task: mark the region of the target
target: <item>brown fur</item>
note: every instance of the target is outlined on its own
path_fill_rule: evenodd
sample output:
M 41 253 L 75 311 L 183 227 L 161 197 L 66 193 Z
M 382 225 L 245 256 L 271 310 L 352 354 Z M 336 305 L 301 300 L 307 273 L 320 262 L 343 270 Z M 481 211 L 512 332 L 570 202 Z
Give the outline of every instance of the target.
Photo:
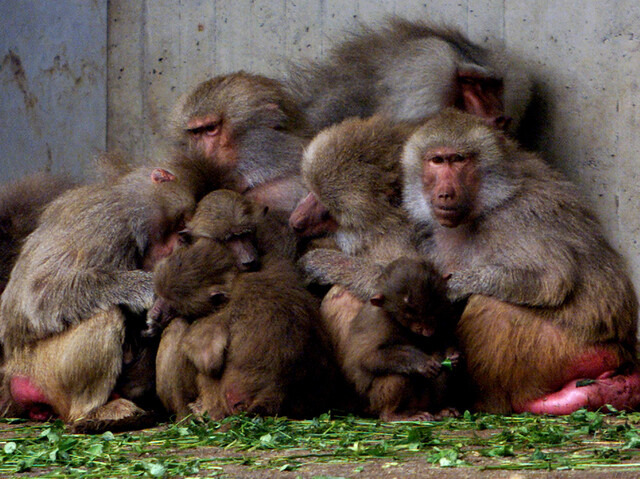
M 303 236 L 310 230 L 315 234 L 322 232 L 322 223 L 332 221 L 335 240 L 339 249 L 317 248 L 304 255 L 300 261 L 308 280 L 323 284 L 341 284 L 363 301 L 373 294 L 377 278 L 385 265 L 398 257 L 415 254 L 410 239 L 411 228 L 403 210 L 398 207 L 400 201 L 401 173 L 399 160 L 403 144 L 414 129 L 411 125 L 403 124 L 395 125 L 381 115 L 366 119 L 351 119 L 327 129 L 316 137 L 305 151 L 302 167 L 304 180 L 311 192 L 307 204 L 301 204 L 293 213 L 290 220 L 294 229 Z M 320 218 L 314 223 L 313 217 Z
M 198 204 L 195 214 L 180 234 L 181 248 L 155 271 L 155 283 L 156 291 L 160 297 L 148 315 L 147 334 L 152 335 L 168 323 L 169 319 L 176 314 L 175 307 L 180 308 L 180 315 L 190 318 L 208 314 L 210 305 L 210 287 L 221 281 L 221 277 L 243 271 L 255 270 L 272 257 L 293 258 L 296 253 L 296 239 L 289 230 L 284 229 L 280 212 L 272 213 L 238 193 L 228 190 L 217 190 L 206 195 Z M 235 257 L 235 265 L 229 262 Z
M 217 419 L 240 411 L 268 415 L 284 414 L 296 417 L 304 417 L 319 413 L 330 406 L 332 370 L 324 336 L 317 317 L 317 305 L 311 294 L 299 285 L 300 280 L 288 261 L 274 260 L 259 271 L 240 273 L 231 281 L 227 303 L 214 313 L 196 320 L 180 337 L 181 347 L 165 344 L 166 341 L 175 341 L 178 335 L 166 338 L 170 331 L 164 334 L 158 359 L 158 393 L 171 412 L 181 416 L 190 411 L 207 414 Z M 197 400 L 193 401 L 194 391 L 186 388 L 176 392 L 176 388 L 171 386 L 175 377 L 184 375 L 180 368 L 186 355 L 188 359 L 187 378 L 193 366 L 197 371 Z M 184 322 L 174 327 L 172 322 L 171 329 L 183 329 Z M 160 366 L 174 363 L 172 371 Z M 168 358 L 169 353 L 179 357 L 177 361 Z
M 241 239 L 248 240 L 255 250 L 256 260 L 269 256 L 276 256 L 294 259 L 297 251 L 297 242 L 295 237 L 286 225 L 286 219 L 282 211 L 273 211 L 260 205 L 248 198 L 230 190 L 219 190 L 210 193 L 198 203 L 197 211 L 193 218 L 188 224 L 186 230 L 194 236 L 202 235 L 224 243 L 228 246 L 235 240 Z M 259 262 L 254 269 L 259 268 Z
M 400 202 L 401 173 L 399 160 L 403 144 L 415 128 L 410 124 L 393 124 L 383 116 L 377 115 L 367 119 L 351 119 L 327 129 L 318 135 L 306 149 L 302 166 L 304 180 L 311 192 L 291 215 L 290 222 L 295 231 L 302 236 L 313 236 L 325 232 L 333 233 L 338 248 L 315 248 L 305 254 L 299 261 L 308 282 L 333 286 L 324 297 L 321 307 L 321 318 L 339 358 L 344 352 L 351 323 L 366 300 L 376 293 L 378 278 L 387 264 L 402 256 L 418 256 L 411 242 L 411 227 L 402 209 L 398 206 Z
M 188 222 L 182 243 L 171 256 L 159 263 L 155 271 L 155 285 L 159 300 L 177 317 L 163 334 L 157 358 L 157 392 L 166 409 L 180 417 L 192 413 L 221 417 L 241 411 L 265 414 L 284 414 L 303 415 L 329 406 L 330 385 L 327 378 L 334 373 L 324 334 L 317 319 L 317 302 L 301 286 L 288 253 L 277 251 L 277 236 L 262 208 L 257 210 L 251 201 L 234 192 L 221 190 L 207 195 L 199 204 L 192 220 Z M 235 253 L 227 244 L 229 238 L 238 233 L 252 235 L 261 258 L 262 269 L 254 273 L 239 270 Z M 313 369 L 317 383 L 312 384 L 309 375 Z
M 190 406 L 198 397 L 198 389 L 196 385 L 197 370 L 193 364 L 189 361 L 182 345 L 184 336 L 189 327 L 189 322 L 181 318 L 175 318 L 163 332 L 156 358 L 156 392 L 166 410 L 171 412 L 181 418 L 192 412 Z
M 36 173 L 3 185 L 0 189 L 0 295 L 6 286 L 11 272 L 23 243 L 27 236 L 36 228 L 39 217 L 46 205 L 65 191 L 74 186 L 74 182 L 66 176 L 43 173 Z
M 446 287 L 443 279 L 426 263 L 402 257 L 387 266 L 379 280 L 378 291 L 361 309 L 351 323 L 346 336 L 341 363 L 345 374 L 360 395 L 368 400 L 368 412 L 380 416 L 383 420 L 426 419 L 437 418 L 443 409 L 448 415 L 457 401 L 452 394 L 452 376 L 440 363 L 448 357 L 456 367 L 459 358 L 453 333 L 457 320 L 455 308 L 446 298 Z

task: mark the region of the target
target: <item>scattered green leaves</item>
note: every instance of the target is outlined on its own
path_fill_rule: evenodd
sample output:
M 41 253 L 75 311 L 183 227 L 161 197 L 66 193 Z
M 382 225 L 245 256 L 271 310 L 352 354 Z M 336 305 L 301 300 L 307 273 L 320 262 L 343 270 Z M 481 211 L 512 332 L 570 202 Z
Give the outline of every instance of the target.
M 337 417 L 326 414 L 312 420 L 294 421 L 283 418 L 266 418 L 235 416 L 220 421 L 188 420 L 135 433 L 90 436 L 69 434 L 60 422 L 33 425 L 22 421 L 0 420 L 0 477 L 23 473 L 45 474 L 49 477 L 150 477 L 154 478 L 223 475 L 229 467 L 268 468 L 278 471 L 293 471 L 316 463 L 362 463 L 381 459 L 377 467 L 387 468 L 400 467 L 408 459 L 422 460 L 436 467 L 481 467 L 485 469 L 582 469 L 590 467 L 640 468 L 640 413 L 605 413 L 582 410 L 564 418 L 527 415 L 501 416 L 465 412 L 461 418 L 450 418 L 437 422 L 412 421 L 388 423 L 351 416 Z M 361 465 L 353 468 L 354 475 L 365 471 Z

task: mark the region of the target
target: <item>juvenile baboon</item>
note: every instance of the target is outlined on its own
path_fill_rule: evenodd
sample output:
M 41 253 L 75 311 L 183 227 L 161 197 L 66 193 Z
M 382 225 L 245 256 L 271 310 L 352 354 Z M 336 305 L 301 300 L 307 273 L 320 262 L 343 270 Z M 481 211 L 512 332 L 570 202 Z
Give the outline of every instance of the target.
M 180 244 L 172 254 L 158 263 L 154 271 L 154 287 L 158 296 L 147 318 L 148 335 L 153 335 L 162 330 L 162 335 L 156 358 L 156 392 L 165 409 L 182 417 L 195 411 L 192 405 L 200 396 L 196 382 L 198 371 L 186 353 L 192 348 L 183 346 L 185 334 L 194 320 L 210 315 L 227 303 L 232 280 L 239 272 L 237 258 L 231 249 L 222 243 L 203 236 L 197 237 L 190 236 Z M 201 357 L 205 356 L 210 349 L 220 360 L 225 352 L 216 346 L 226 347 L 228 336 L 228 328 L 225 323 L 217 330 L 214 322 L 209 328 L 206 321 L 202 321 L 197 336 L 203 342 L 198 350 Z M 200 202 L 193 219 L 200 229 L 204 228 L 206 222 L 201 218 L 208 202 L 208 196 Z
M 126 406 L 114 408 L 107 403 L 123 367 L 123 344 L 126 338 L 127 323 L 134 321 L 144 325 L 144 319 L 137 317 L 152 305 L 154 296 L 151 270 L 157 261 L 171 252 L 177 240 L 177 234 L 193 211 L 204 186 L 222 178 L 212 168 L 199 180 L 196 160 L 175 165 L 181 177 L 163 168 L 140 167 L 121 177 L 71 190 L 50 203 L 41 216 L 39 225 L 27 240 L 17 261 L 1 305 L 0 337 L 7 360 L 3 400 L 9 414 L 24 413 L 40 418 L 53 414 L 68 422 L 79 420 L 119 419 L 137 409 L 124 399 L 115 404 Z
M 260 267 L 260 258 L 267 256 L 276 256 L 294 259 L 297 247 L 296 237 L 286 223 L 287 219 L 281 211 L 272 211 L 267 207 L 261 206 L 254 201 L 233 191 L 222 189 L 210 193 L 198 203 L 196 212 L 187 225 L 183 238 L 188 241 L 201 237 L 219 241 L 231 249 L 238 260 L 238 267 L 243 270 L 254 270 Z
M 477 409 L 498 413 L 529 411 L 539 413 L 566 414 L 582 407 L 597 408 L 608 403 L 619 409 L 635 408 L 640 402 L 640 374 L 637 368 L 637 297 L 622 260 L 605 239 L 594 213 L 587 207 L 578 189 L 534 154 L 524 152 L 513 142 L 475 117 L 451 109 L 424 124 L 410 139 L 403 154 L 404 178 L 404 203 L 412 219 L 419 225 L 418 238 L 424 253 L 448 279 L 449 296 L 454 299 L 470 297 L 458 327 L 458 336 L 477 390 Z M 580 379 L 595 379 L 581 387 Z
M 296 102 L 301 106 L 308 122 L 315 132 L 352 116 L 366 117 L 376 113 L 384 113 L 395 121 L 415 121 L 424 119 L 451 105 L 484 118 L 489 123 L 506 128 L 512 119 L 516 124 L 522 116 L 530 97 L 530 82 L 521 67 L 502 50 L 484 48 L 472 42 L 456 30 L 392 17 L 378 29 L 363 26 L 348 39 L 335 45 L 321 61 L 300 64 L 291 68 L 286 84 Z
M 205 156 L 218 165 L 232 169 L 236 175 L 236 190 L 245 194 L 262 204 L 290 212 L 304 193 L 299 176 L 299 165 L 303 147 L 307 140 L 308 133 L 302 116 L 297 106 L 276 80 L 243 72 L 219 76 L 201 83 L 180 101 L 176 107 L 171 121 L 172 133 L 177 148 L 188 156 L 196 154 Z
M 204 268 L 197 275 L 209 276 L 209 288 L 197 286 L 215 300 L 208 305 L 204 301 L 199 303 L 203 311 L 207 308 L 214 313 L 196 319 L 190 326 L 181 317 L 173 321 L 163 334 L 157 360 L 157 393 L 169 411 L 181 417 L 191 412 L 199 414 L 207 413 L 214 418 L 221 418 L 241 411 L 266 415 L 282 414 L 297 417 L 316 414 L 331 406 L 333 369 L 325 337 L 317 317 L 317 302 L 300 284 L 300 279 L 289 261 L 273 259 L 259 271 L 237 273 L 231 280 L 218 278 L 218 273 Z M 177 315 L 187 317 L 195 311 L 190 299 L 184 303 L 173 300 L 172 305 Z M 158 266 L 165 278 L 172 266 L 172 259 L 183 251 L 191 253 L 193 249 L 181 249 Z M 210 243 L 207 248 L 222 251 L 221 245 Z M 180 263 L 180 267 L 192 269 L 196 263 Z M 192 390 L 194 370 L 196 373 L 196 390 Z M 183 272 L 174 269 L 182 279 Z
M 168 257 L 159 263 L 154 271 L 154 286 L 157 298 L 147 318 L 148 336 L 161 331 L 173 317 L 181 317 L 192 321 L 197 318 L 211 313 L 226 300 L 227 292 L 224 285 L 228 285 L 234 276 L 239 273 L 237 259 L 232 250 L 220 242 L 201 236 L 189 236 L 187 242 L 182 244 Z
M 456 309 L 447 299 L 445 281 L 427 262 L 404 258 L 389 263 L 378 280 L 377 291 L 364 305 L 349 327 L 340 361 L 347 378 L 354 386 L 359 395 L 367 399 L 368 412 L 379 416 L 384 420 L 429 420 L 456 413 L 452 406 L 457 402 L 453 397 L 451 373 L 442 365 L 442 360 L 449 359 L 453 367 L 457 366 L 459 354 L 455 347 L 454 330 L 457 322 Z
M 199 201 L 195 214 L 181 234 L 181 244 L 171 255 L 159 263 L 154 272 L 154 281 L 158 299 L 154 307 L 160 313 L 150 321 L 156 321 L 169 311 L 169 318 L 176 317 L 163 333 L 156 361 L 157 392 L 166 409 L 180 417 L 192 413 L 222 417 L 242 410 L 264 414 L 278 413 L 300 415 L 328 407 L 332 387 L 327 378 L 333 377 L 335 370 L 327 344 L 316 318 L 317 303 L 301 286 L 290 259 L 281 252 L 269 252 L 268 248 L 276 248 L 264 237 L 273 234 L 264 210 L 243 196 L 228 190 L 217 190 Z M 263 271 L 249 274 L 238 262 L 237 252 L 228 245 L 229 239 L 244 234 L 261 257 Z M 311 364 L 316 375 L 313 386 L 303 369 Z
M 70 177 L 45 173 L 34 173 L 13 182 L 5 184 L 0 187 L 0 295 L 5 288 L 21 247 L 25 239 L 36 227 L 39 216 L 46 205 L 65 191 L 76 184 Z
M 296 252 L 296 239 L 289 229 L 284 227 L 279 212 L 273 213 L 242 195 L 230 190 L 221 189 L 211 192 L 199 201 L 194 214 L 180 233 L 180 246 L 173 256 L 167 260 L 169 266 L 158 268 L 155 272 L 155 287 L 159 297 L 148 315 L 148 327 L 145 335 L 154 336 L 176 315 L 171 303 L 177 302 L 183 305 L 181 315 L 189 317 L 203 316 L 208 313 L 207 308 L 211 300 L 207 290 L 223 276 L 233 275 L 240 271 L 250 271 L 259 269 L 261 265 L 272 257 L 293 258 Z

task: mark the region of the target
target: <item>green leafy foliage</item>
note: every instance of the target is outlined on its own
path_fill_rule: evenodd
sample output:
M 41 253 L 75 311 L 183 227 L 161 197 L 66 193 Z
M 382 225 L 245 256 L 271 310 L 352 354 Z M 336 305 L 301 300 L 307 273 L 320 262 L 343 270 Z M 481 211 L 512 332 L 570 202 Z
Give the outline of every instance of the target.
M 225 468 L 232 465 L 250 468 L 267 468 L 276 471 L 295 471 L 305 466 L 321 463 L 354 463 L 354 475 L 364 470 L 358 465 L 381 459 L 383 468 L 401 467 L 405 460 L 419 459 L 436 467 L 480 467 L 484 469 L 582 469 L 591 467 L 640 468 L 640 413 L 606 413 L 581 410 L 567 417 L 550 417 L 527 415 L 503 416 L 465 413 L 459 418 L 449 418 L 439 422 L 415 421 L 388 423 L 351 416 L 334 416 L 327 414 L 310 420 L 294 421 L 285 418 L 234 416 L 221 421 L 201 420 L 186 420 L 135 433 L 113 434 L 109 432 L 94 436 L 69 434 L 61 422 L 37 424 L 8 420 L 0 420 L 0 477 L 41 474 L 50 477 L 100 478 L 105 477 L 183 477 L 224 475 Z

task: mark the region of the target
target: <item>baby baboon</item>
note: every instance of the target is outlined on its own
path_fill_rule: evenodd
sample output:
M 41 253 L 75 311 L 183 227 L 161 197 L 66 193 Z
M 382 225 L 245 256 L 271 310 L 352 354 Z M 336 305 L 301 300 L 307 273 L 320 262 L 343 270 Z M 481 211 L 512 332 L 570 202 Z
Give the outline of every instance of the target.
M 200 317 L 209 313 L 209 306 L 216 298 L 211 296 L 210 288 L 220 282 L 225 283 L 238 272 L 256 270 L 272 257 L 293 258 L 296 252 L 296 239 L 289 229 L 283 228 L 279 212 L 273 213 L 240 194 L 229 190 L 221 189 L 208 194 L 198 203 L 195 214 L 180 233 L 180 245 L 174 254 L 157 267 L 154 273 L 156 291 L 159 297 L 148 315 L 147 335 L 152 336 L 161 330 L 176 315 L 186 318 Z M 175 303 L 180 305 L 179 312 L 175 308 Z
M 608 403 L 619 409 L 631 409 L 640 405 L 640 373 L 637 366 L 637 297 L 621 258 L 608 243 L 592 211 L 586 205 L 578 189 L 534 154 L 524 152 L 512 141 L 477 118 L 451 109 L 426 122 L 408 141 L 403 155 L 404 177 L 404 204 L 418 227 L 417 238 L 425 254 L 448 279 L 448 296 L 453 299 L 470 298 L 457 330 L 469 371 L 477 390 L 477 409 L 497 413 L 529 411 L 539 413 L 566 414 L 582 407 L 598 408 Z M 580 378 L 595 380 L 581 388 Z
M 238 260 L 238 268 L 242 270 L 254 270 L 260 268 L 260 260 L 266 256 L 276 256 L 294 259 L 297 247 L 297 241 L 281 211 L 273 211 L 266 207 L 259 205 L 245 196 L 229 190 L 217 190 L 209 194 L 199 202 L 193 219 L 188 222 L 184 237 L 186 241 L 201 237 L 219 241 L 231 249 Z
M 401 257 L 387 266 L 379 279 L 377 293 L 371 297 L 351 323 L 342 348 L 341 363 L 346 377 L 354 386 L 359 395 L 367 399 L 369 412 L 385 420 L 428 420 L 458 413 L 451 407 L 457 402 L 452 393 L 453 385 L 452 375 L 442 364 L 443 359 L 449 359 L 453 367 L 457 366 L 460 354 L 455 347 L 454 329 L 459 315 L 447 298 L 445 281 L 427 262 Z
M 312 414 L 330 406 L 335 368 L 325 335 L 317 319 L 317 302 L 301 285 L 301 280 L 287 254 L 266 252 L 259 271 L 251 272 L 239 267 L 237 252 L 227 244 L 230 238 L 246 235 L 259 253 L 276 245 L 265 240 L 262 229 L 269 226 L 264 211 L 243 196 L 227 190 L 219 190 L 209 194 L 199 203 L 195 214 L 183 233 L 182 244 L 155 268 L 154 277 L 160 315 L 168 310 L 174 319 L 163 334 L 157 358 L 157 392 L 166 409 L 180 417 L 190 413 L 207 413 L 213 417 L 221 417 L 241 411 L 265 414 L 286 414 L 298 416 Z
M 209 307 L 214 313 L 197 319 L 190 327 L 181 319 L 173 321 L 163 335 L 157 360 L 158 394 L 169 411 L 181 416 L 189 412 L 202 413 L 207 412 L 212 418 L 221 418 L 241 411 L 269 415 L 281 414 L 302 417 L 319 413 L 331 406 L 333 369 L 324 333 L 317 318 L 317 304 L 313 296 L 300 285 L 300 279 L 289 261 L 273 259 L 258 272 L 240 272 L 230 280 L 219 281 L 217 286 L 211 286 L 207 292 L 216 298 Z M 197 392 L 187 388 L 193 384 L 188 379 L 183 390 L 173 385 L 177 376 L 189 377 L 194 368 L 197 372 Z M 194 311 L 190 302 L 184 305 L 178 302 L 172 304 L 178 314 Z M 198 274 L 209 275 L 209 284 L 215 283 L 217 272 L 204 270 Z M 208 245 L 221 251 L 220 245 Z M 195 263 L 190 263 L 186 268 L 194 268 Z M 184 276 L 183 270 L 177 273 Z
M 299 261 L 308 282 L 332 286 L 324 297 L 321 307 L 321 317 L 335 348 L 339 348 L 352 320 L 368 298 L 375 294 L 377 281 L 384 267 L 393 260 L 403 256 L 418 256 L 411 242 L 411 227 L 400 205 L 401 172 L 399 160 L 403 144 L 414 129 L 411 125 L 393 123 L 379 114 L 367 119 L 350 119 L 326 129 L 313 140 L 305 151 L 302 165 L 303 177 L 310 192 L 291 215 L 290 223 L 295 232 L 303 237 L 329 232 L 333 233 L 338 249 L 316 248 L 304 254 Z

